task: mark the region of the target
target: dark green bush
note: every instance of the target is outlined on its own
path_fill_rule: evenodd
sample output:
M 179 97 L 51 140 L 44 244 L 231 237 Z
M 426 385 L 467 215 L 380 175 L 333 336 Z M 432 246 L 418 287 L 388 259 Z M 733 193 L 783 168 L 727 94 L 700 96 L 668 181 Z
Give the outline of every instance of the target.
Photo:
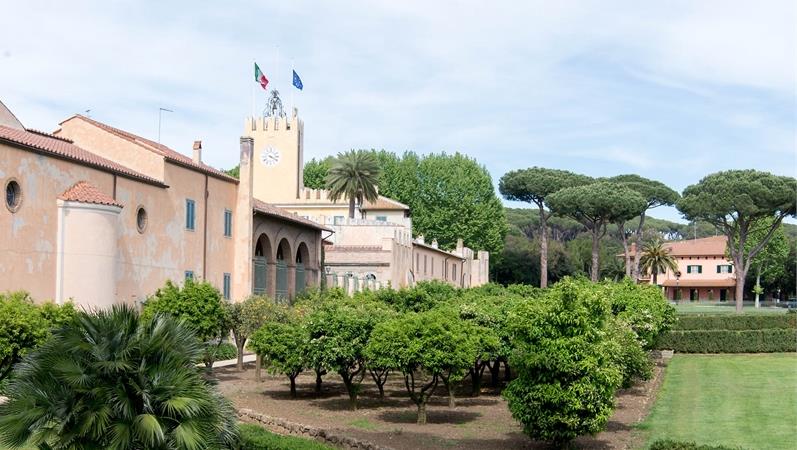
M 609 302 L 602 289 L 585 280 L 575 280 L 567 277 L 547 290 L 541 298 L 516 304 L 507 314 L 507 322 L 514 350 L 509 361 L 517 376 L 502 393 L 514 418 L 523 425 L 524 432 L 532 438 L 562 444 L 584 434 L 594 434 L 604 429 L 613 410 L 615 390 L 621 385 L 623 374 L 618 359 L 618 343 L 611 334 L 612 316 Z
M 778 352 L 797 352 L 797 329 L 764 329 L 762 330 L 703 330 L 669 331 L 660 335 L 656 344 L 657 349 L 668 349 L 684 353 L 755 353 Z
M 656 440 L 649 448 L 649 450 L 741 450 L 741 447 L 730 447 L 719 445 L 718 446 L 712 445 L 703 445 L 692 442 L 675 441 L 673 440 L 666 439 L 664 440 Z
M 296 437 L 279 435 L 266 430 L 259 426 L 251 424 L 239 424 L 240 442 L 239 450 L 328 450 L 332 448 L 312 440 Z
M 216 361 L 221 361 L 236 358 L 238 352 L 234 344 L 223 342 L 217 346 L 215 345 L 210 345 L 205 348 L 205 352 L 203 354 L 203 361 L 210 361 L 211 364 Z
M 756 315 L 719 314 L 715 315 L 682 315 L 678 317 L 678 321 L 672 327 L 673 330 L 751 330 L 774 329 L 793 329 L 797 328 L 797 315 L 793 314 L 770 314 Z

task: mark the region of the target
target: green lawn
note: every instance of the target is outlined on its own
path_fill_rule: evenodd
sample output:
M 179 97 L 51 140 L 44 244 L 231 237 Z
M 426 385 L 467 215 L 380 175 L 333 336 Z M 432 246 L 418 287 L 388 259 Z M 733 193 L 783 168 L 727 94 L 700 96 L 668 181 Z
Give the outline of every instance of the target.
M 747 449 L 794 449 L 797 442 L 797 354 L 760 354 L 756 355 L 675 355 L 667 368 L 663 384 L 650 415 L 639 427 L 647 437 L 648 445 L 658 438 L 691 441 L 703 444 L 721 444 L 729 446 L 740 446 Z
M 682 301 L 681 303 L 674 306 L 678 314 L 694 314 L 698 313 L 713 314 L 735 313 L 735 305 L 732 301 L 720 303 L 718 302 L 696 302 Z M 764 307 L 756 308 L 752 305 L 745 304 L 743 311 L 744 314 L 781 314 L 787 312 L 787 308 L 773 307 Z

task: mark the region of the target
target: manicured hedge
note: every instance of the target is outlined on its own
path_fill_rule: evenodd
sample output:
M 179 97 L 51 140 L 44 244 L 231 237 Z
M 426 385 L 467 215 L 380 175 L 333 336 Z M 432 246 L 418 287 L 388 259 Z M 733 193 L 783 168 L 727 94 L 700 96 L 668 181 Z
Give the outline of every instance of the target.
M 333 448 L 312 440 L 297 437 L 280 435 L 271 432 L 259 426 L 251 424 L 239 424 L 240 440 L 240 445 L 239 450 L 329 450 Z
M 797 352 L 797 329 L 784 329 L 745 330 L 700 330 L 672 331 L 666 332 L 659 336 L 655 348 L 672 350 L 684 353 L 756 353 L 779 352 Z
M 719 445 L 718 446 L 712 445 L 703 445 L 692 442 L 675 441 L 667 439 L 668 440 L 656 440 L 649 448 L 649 450 L 742 450 L 741 447 L 730 447 Z
M 797 328 L 797 314 L 790 313 L 780 314 L 742 315 L 732 314 L 706 315 L 679 315 L 677 322 L 673 325 L 672 330 L 752 330 L 775 329 L 793 329 Z

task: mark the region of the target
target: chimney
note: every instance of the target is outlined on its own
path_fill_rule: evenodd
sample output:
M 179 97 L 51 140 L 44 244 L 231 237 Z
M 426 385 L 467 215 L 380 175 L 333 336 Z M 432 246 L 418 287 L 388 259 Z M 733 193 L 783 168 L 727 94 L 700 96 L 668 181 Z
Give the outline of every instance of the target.
M 202 144 L 201 140 L 196 140 L 193 144 L 193 158 L 192 158 L 195 163 L 201 163 L 202 161 Z
M 456 248 L 456 252 L 461 255 L 463 254 L 464 248 L 464 244 L 462 239 L 457 239 Z
M 439 248 L 439 245 L 437 240 L 435 238 L 432 242 L 431 246 L 434 248 Z
M 419 235 L 416 239 L 417 242 L 421 244 L 425 244 L 425 240 L 423 235 Z

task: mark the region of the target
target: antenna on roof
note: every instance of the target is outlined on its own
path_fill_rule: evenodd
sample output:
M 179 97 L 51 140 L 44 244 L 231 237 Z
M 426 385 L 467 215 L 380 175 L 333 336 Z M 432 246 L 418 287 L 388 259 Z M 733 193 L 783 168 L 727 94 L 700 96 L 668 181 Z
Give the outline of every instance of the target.
M 90 119 L 90 113 L 91 109 L 86 109 L 85 112 L 86 117 L 89 117 Z
M 167 112 L 175 112 L 172 110 L 160 107 L 159 110 L 158 134 L 158 144 L 160 144 L 161 140 L 161 128 L 162 116 L 162 112 L 166 111 Z

